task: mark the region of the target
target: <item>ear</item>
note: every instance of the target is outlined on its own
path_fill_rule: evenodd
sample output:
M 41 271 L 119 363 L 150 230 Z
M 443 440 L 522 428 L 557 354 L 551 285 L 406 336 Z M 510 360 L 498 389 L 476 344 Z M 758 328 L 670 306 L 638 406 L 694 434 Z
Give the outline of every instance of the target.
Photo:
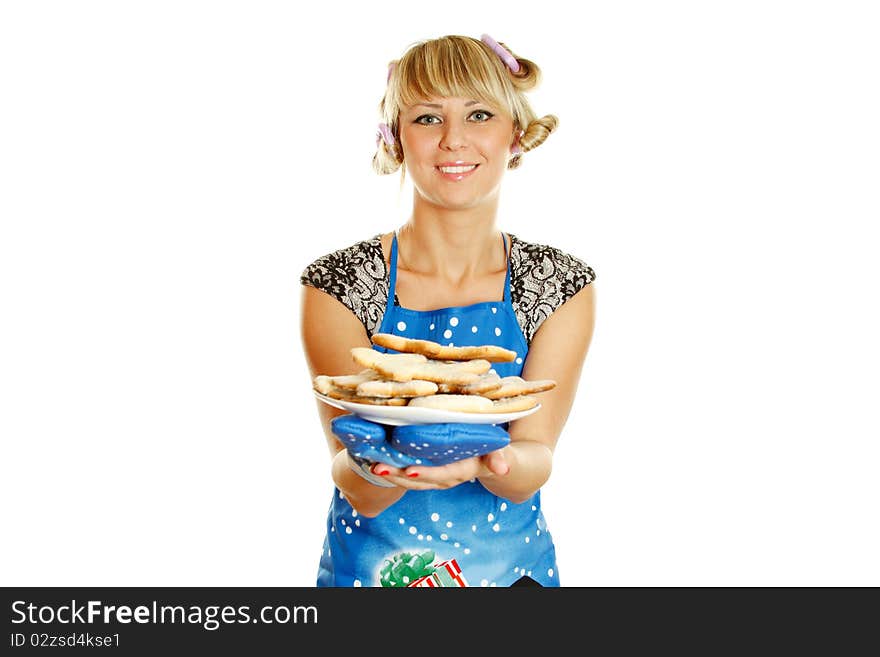
M 520 135 L 521 134 L 517 133 L 512 144 L 511 143 L 510 151 L 513 156 L 518 155 L 522 153 L 522 150 L 520 144 Z
M 520 145 L 520 138 L 524 135 L 524 131 L 517 125 L 515 124 L 514 128 L 513 139 L 511 146 L 511 153 L 515 155 L 522 153 Z

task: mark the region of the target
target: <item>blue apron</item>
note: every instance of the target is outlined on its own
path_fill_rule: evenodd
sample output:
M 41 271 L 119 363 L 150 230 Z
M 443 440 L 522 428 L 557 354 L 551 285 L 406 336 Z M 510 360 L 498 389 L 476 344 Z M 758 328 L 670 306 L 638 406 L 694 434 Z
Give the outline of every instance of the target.
M 358 586 L 508 586 L 526 576 L 545 586 L 559 586 L 555 549 L 541 510 L 540 491 L 519 505 L 489 493 L 476 479 L 446 490 L 410 491 L 375 518 L 361 517 L 335 488 L 327 519 L 327 528 L 316 585 L 341 587 Z M 528 347 L 511 304 L 509 258 L 502 301 L 424 311 L 411 310 L 394 304 L 397 266 L 397 238 L 395 234 L 391 246 L 388 302 L 379 332 L 429 340 L 454 346 L 498 345 L 517 352 L 515 361 L 492 364 L 499 376 L 520 375 Z

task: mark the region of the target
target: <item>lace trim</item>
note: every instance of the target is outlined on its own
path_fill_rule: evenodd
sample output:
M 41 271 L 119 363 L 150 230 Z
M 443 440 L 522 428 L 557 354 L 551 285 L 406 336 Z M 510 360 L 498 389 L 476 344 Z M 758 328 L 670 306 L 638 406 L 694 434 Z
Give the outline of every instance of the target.
M 595 271 L 583 261 L 554 247 L 524 242 L 511 234 L 510 262 L 511 272 L 511 303 L 526 340 L 529 344 L 544 321 L 557 309 L 584 287 L 596 279 Z M 387 302 L 389 281 L 379 234 L 370 239 L 362 241 L 318 258 L 306 267 L 300 278 L 301 283 L 326 292 L 349 308 L 362 323 L 370 336 L 376 332 L 381 324 Z

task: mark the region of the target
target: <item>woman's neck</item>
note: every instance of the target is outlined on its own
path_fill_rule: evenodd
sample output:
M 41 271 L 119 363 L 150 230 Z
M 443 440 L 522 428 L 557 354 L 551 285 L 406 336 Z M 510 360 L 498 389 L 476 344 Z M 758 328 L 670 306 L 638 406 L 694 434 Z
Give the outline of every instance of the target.
M 455 285 L 464 283 L 470 279 L 497 272 L 506 268 L 506 259 L 501 234 L 495 227 L 495 208 L 452 212 L 438 212 L 415 208 L 412 216 L 398 231 L 398 266 L 404 270 L 426 276 L 437 277 Z

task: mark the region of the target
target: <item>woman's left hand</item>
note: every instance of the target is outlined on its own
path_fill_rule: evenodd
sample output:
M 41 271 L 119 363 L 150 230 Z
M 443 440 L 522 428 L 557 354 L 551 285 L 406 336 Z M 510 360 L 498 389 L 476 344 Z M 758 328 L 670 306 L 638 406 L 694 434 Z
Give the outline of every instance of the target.
M 498 425 L 447 423 L 387 427 L 350 414 L 337 417 L 331 423 L 334 434 L 354 457 L 373 462 L 371 472 L 407 489 L 445 489 L 479 477 L 505 474 L 510 470 L 503 451 L 510 441 L 508 432 Z
M 502 448 L 480 456 L 466 458 L 449 464 L 436 466 L 414 465 L 403 469 L 380 463 L 375 466 L 374 470 L 389 473 L 382 476 L 398 486 L 413 490 L 447 489 L 477 478 L 492 476 L 504 476 L 510 471 Z

